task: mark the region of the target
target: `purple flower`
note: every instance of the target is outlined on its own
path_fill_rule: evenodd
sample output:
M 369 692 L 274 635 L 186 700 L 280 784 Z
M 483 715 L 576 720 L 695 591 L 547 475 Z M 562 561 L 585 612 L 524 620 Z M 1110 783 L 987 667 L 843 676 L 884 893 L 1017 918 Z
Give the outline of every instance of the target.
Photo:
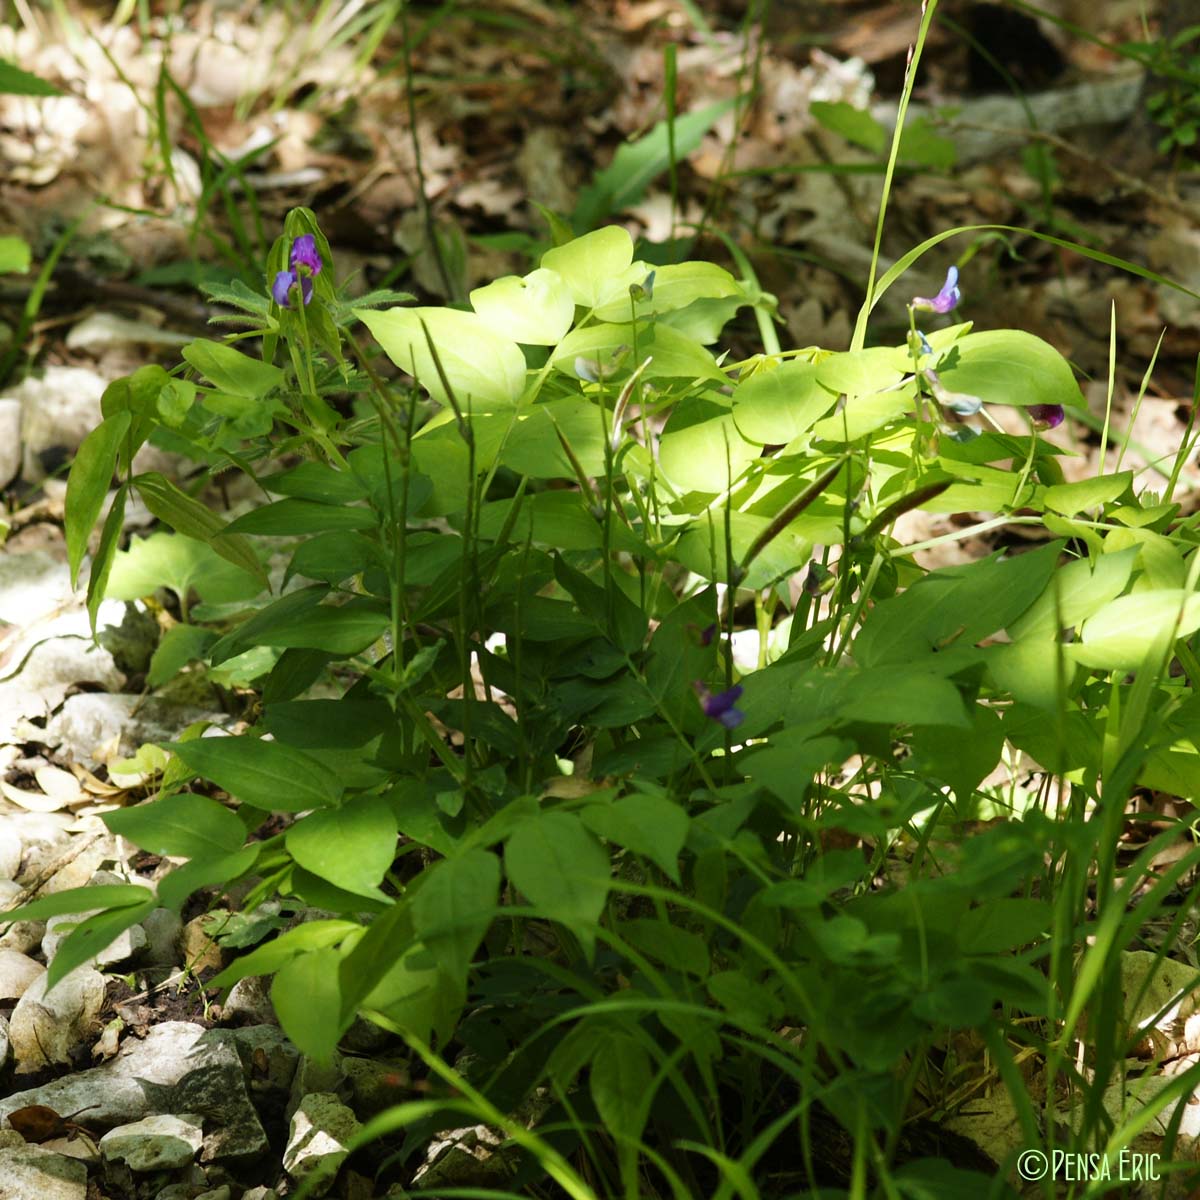
M 1034 424 L 1035 429 L 1043 430 L 1052 429 L 1061 424 L 1066 416 L 1063 406 L 1054 404 L 1029 405 L 1026 410 Z
M 706 716 L 717 721 L 729 730 L 740 725 L 745 718 L 745 714 L 733 706 L 744 691 L 740 684 L 714 695 L 699 681 L 694 681 L 693 686 Z
M 920 297 L 914 297 L 911 303 L 912 308 L 922 310 L 932 311 L 941 314 L 949 313 L 956 307 L 962 297 L 958 285 L 958 268 L 953 265 L 948 268 L 945 282 L 936 297 L 931 299 Z
M 282 307 L 291 309 L 290 296 L 290 289 L 299 282 L 304 305 L 308 305 L 312 298 L 313 288 L 312 280 L 307 276 L 298 277 L 294 271 L 282 271 L 277 274 L 271 289 L 272 298 Z
M 297 266 L 304 266 L 312 276 L 318 275 L 322 269 L 322 261 L 316 246 L 315 235 L 307 234 L 295 238 L 292 245 L 289 258 L 289 266 L 295 273 Z

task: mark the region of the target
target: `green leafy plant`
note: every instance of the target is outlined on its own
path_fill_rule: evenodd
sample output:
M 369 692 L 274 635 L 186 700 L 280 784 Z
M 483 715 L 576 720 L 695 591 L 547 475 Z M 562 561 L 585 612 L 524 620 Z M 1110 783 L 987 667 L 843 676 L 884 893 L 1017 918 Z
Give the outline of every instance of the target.
M 210 983 L 267 975 L 282 1027 L 304 1053 L 327 1060 L 358 1016 L 401 1037 L 435 1094 L 382 1113 L 361 1138 L 393 1137 L 400 1164 L 465 1116 L 504 1132 L 514 1196 L 548 1178 L 568 1196 L 752 1196 L 767 1188 L 918 1196 L 1007 1185 L 905 1150 L 986 1086 L 1007 1091 L 1029 1148 L 1115 1153 L 1184 1092 L 1184 1082 L 1140 1110 L 1104 1107 L 1136 1039 L 1120 989 L 1120 953 L 1197 863 L 1194 849 L 1159 874 L 1156 856 L 1183 828 L 1156 833 L 1127 861 L 1125 805 L 1137 788 L 1191 796 L 1199 785 L 1197 527 L 1171 496 L 1141 491 L 1127 469 L 1068 484 L 1045 432 L 1079 406 L 1079 387 L 1065 358 L 1032 333 L 972 328 L 955 263 L 933 297 L 913 297 L 902 345 L 867 345 L 871 309 L 920 257 L 963 230 L 944 231 L 871 280 L 850 351 L 779 347 L 769 297 L 750 274 L 703 262 L 651 265 L 620 226 L 603 227 L 549 248 L 529 270 L 472 291 L 468 307 L 414 306 L 389 293 L 347 300 L 314 214 L 295 209 L 266 257 L 261 285 L 214 285 L 240 332 L 190 343 L 175 371 L 145 366 L 106 390 L 102 422 L 79 450 L 66 491 L 68 556 L 78 575 L 114 476 L 119 484 L 89 571 L 88 604 L 163 590 L 173 625 L 150 664 L 156 687 L 180 670 L 255 691 L 244 734 L 191 729 L 164 747 L 154 796 L 103 819 L 144 850 L 182 860 L 155 887 L 85 888 L 34 901 L 6 919 L 90 912 L 50 964 L 51 984 L 153 908 L 238 886 L 243 913 L 323 910 L 304 924 L 247 916 L 227 941 L 247 950 Z M 134 471 L 134 454 L 148 439 L 253 479 L 265 501 L 228 519 L 163 475 Z M 1044 531 L 1035 547 L 925 572 L 916 552 L 979 531 L 1021 525 Z M 916 509 L 978 515 L 973 525 L 915 547 L 894 536 L 897 518 Z M 120 550 L 124 502 L 134 491 L 170 530 Z M 722 350 L 727 324 L 746 310 L 764 335 L 762 354 Z M 1020 435 L 988 420 L 999 405 L 1025 413 Z M 644 152 L 658 170 L 662 137 Z

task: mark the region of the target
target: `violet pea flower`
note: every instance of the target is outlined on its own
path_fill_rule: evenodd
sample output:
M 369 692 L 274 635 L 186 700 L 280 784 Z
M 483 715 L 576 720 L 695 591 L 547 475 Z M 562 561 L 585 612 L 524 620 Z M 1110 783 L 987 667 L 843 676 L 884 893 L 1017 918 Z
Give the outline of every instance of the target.
M 948 268 L 945 282 L 935 298 L 914 297 L 911 303 L 911 308 L 944 314 L 948 313 L 956 307 L 962 297 L 958 284 L 959 269 L 953 265 Z
M 1065 418 L 1065 411 L 1063 406 L 1054 404 L 1029 405 L 1026 410 L 1034 425 L 1035 429 L 1042 430 L 1053 429 L 1062 423 Z
M 745 720 L 745 714 L 734 706 L 743 691 L 742 685 L 737 685 L 714 695 L 699 681 L 694 681 L 693 686 L 706 716 L 717 721 L 728 729 L 736 728 Z
M 313 286 L 312 279 L 306 275 L 298 277 L 294 271 L 281 271 L 276 276 L 271 288 L 272 297 L 279 306 L 286 308 L 291 308 L 290 297 L 290 290 L 298 281 L 301 290 L 304 305 L 310 304 L 313 292 Z
M 322 269 L 322 260 L 316 246 L 315 236 L 311 234 L 305 234 L 294 239 L 289 256 L 289 266 L 294 273 L 299 265 L 305 267 L 312 276 L 318 275 Z

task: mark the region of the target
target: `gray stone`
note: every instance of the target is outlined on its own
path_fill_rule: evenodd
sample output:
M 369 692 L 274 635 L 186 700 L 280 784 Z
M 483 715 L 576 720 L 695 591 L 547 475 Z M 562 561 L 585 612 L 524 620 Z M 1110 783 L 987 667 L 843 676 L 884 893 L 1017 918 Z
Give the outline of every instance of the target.
M 36 1144 L 0 1148 L 0 1196 L 7 1200 L 85 1200 L 87 1191 L 87 1169 L 84 1163 L 44 1149 Z
M 198 1196 L 208 1189 L 208 1183 L 206 1173 L 197 1165 L 193 1165 L 187 1174 L 188 1178 L 170 1184 L 160 1190 L 155 1196 L 155 1200 L 197 1200 Z
M 232 1194 L 231 1188 L 229 1184 L 224 1184 L 219 1187 L 204 1192 L 195 1198 L 195 1200 L 231 1200 Z
M 408 1066 L 369 1059 L 345 1056 L 341 1064 L 345 1087 L 349 1094 L 348 1102 L 360 1119 L 365 1121 L 399 1102 L 402 1094 L 399 1087 L 399 1079 L 407 1075 Z
M 144 1040 L 127 1039 L 115 1058 L 103 1065 L 57 1079 L 40 1087 L 0 1098 L 0 1119 L 15 1109 L 32 1104 L 45 1104 L 63 1114 L 87 1108 L 89 1125 L 104 1127 L 136 1121 L 154 1113 L 184 1112 L 202 1115 L 211 1130 L 204 1140 L 203 1161 L 260 1154 L 267 1146 L 265 1134 L 248 1096 L 235 1041 L 228 1031 L 208 1030 L 188 1022 L 165 1022 L 151 1028 Z
M 39 1144 L 45 1149 L 82 1162 L 91 1165 L 99 1164 L 100 1158 L 98 1147 L 90 1138 L 73 1133 L 66 1136 L 50 1139 Z
M 9 392 L 10 398 L 17 399 L 22 404 L 23 478 L 29 482 L 38 482 L 48 474 L 39 458 L 44 452 L 61 447 L 69 451 L 77 449 L 84 439 L 101 421 L 100 401 L 107 382 L 94 371 L 76 367 L 49 366 L 40 377 L 31 376 Z
M 285 1110 L 285 1116 L 290 1122 L 304 1097 L 312 1093 L 329 1093 L 336 1092 L 343 1078 L 342 1056 L 335 1050 L 329 1063 L 322 1063 L 305 1055 L 300 1056 L 291 1086 L 289 1101 Z
M 273 1188 L 262 1185 L 245 1191 L 240 1200 L 278 1200 L 278 1192 Z
M 9 1021 L 7 1017 L 0 1015 L 0 1072 L 3 1072 L 8 1060 L 10 1046 Z
M 135 1122 L 113 1128 L 102 1137 L 99 1144 L 102 1156 L 109 1161 L 123 1161 L 135 1173 L 181 1169 L 190 1165 L 203 1144 L 203 1118 L 192 1114 L 181 1115 L 156 1114 Z
M 272 1095 L 277 1101 L 288 1098 L 296 1073 L 301 1053 L 276 1025 L 245 1026 L 231 1031 L 252 1096 Z
M 396 1041 L 395 1035 L 376 1024 L 360 1016 L 356 1016 L 341 1040 L 342 1047 L 349 1051 L 362 1054 L 375 1054 Z
M 180 939 L 184 923 L 178 913 L 166 908 L 156 908 L 141 923 L 147 939 L 146 962 L 152 966 L 173 967 L 181 962 Z
M 67 1063 L 74 1047 L 98 1031 L 98 1016 L 103 1005 L 106 985 L 104 977 L 90 967 L 82 966 L 70 972 L 48 994 L 46 987 L 47 974 L 41 975 L 31 983 L 14 1008 L 10 1022 L 10 1039 L 18 1073 L 33 1071 L 52 1063 Z
M 21 866 L 15 878 L 17 885 L 26 886 L 41 875 L 47 868 L 64 854 L 70 842 L 70 836 L 65 829 L 74 822 L 69 814 L 59 812 L 43 813 L 29 812 L 17 813 L 0 814 L 0 826 L 8 826 L 21 840 L 24 852 Z
M 77 762 L 97 762 L 119 757 L 131 757 L 143 743 L 171 741 L 181 729 L 198 720 L 220 721 L 226 719 L 222 715 L 189 706 L 169 704 L 158 699 L 123 693 L 81 693 L 67 698 L 60 710 L 48 724 L 45 733 L 46 743 L 59 749 L 61 754 Z
M 14 399 L 0 399 L 0 487 L 5 487 L 16 477 L 21 465 L 21 403 Z
M 47 716 L 62 703 L 69 689 L 83 681 L 94 682 L 107 689 L 116 690 L 124 686 L 125 678 L 116 668 L 108 651 L 93 645 L 87 630 L 87 613 L 82 613 L 83 623 L 78 632 L 71 631 L 73 609 L 67 609 L 63 616 L 50 619 L 50 629 L 36 628 L 37 642 L 32 635 L 12 647 L 12 659 L 20 665 L 18 674 L 0 684 L 0 736 L 9 741 L 20 737 L 30 740 L 41 739 L 43 731 L 28 723 L 26 718 Z M 59 565 L 59 571 L 66 577 L 66 566 Z
M 62 560 L 46 550 L 31 550 L 21 554 L 7 553 L 0 555 L 0 620 L 22 626 L 53 614 L 71 601 L 73 596 L 68 573 Z
M 18 921 L 7 927 L 4 926 L 2 918 L 3 910 L 16 906 L 16 902 L 23 890 L 18 882 L 7 880 L 0 880 L 0 931 L 0 948 L 13 950 L 22 953 L 27 953 L 39 946 L 45 930 L 45 921 Z
M 15 950 L 0 948 L 0 1000 L 18 1000 L 35 980 L 47 970 L 42 964 Z
M 123 962 L 133 957 L 146 946 L 147 940 L 145 932 L 140 926 L 134 925 L 121 933 L 106 947 L 88 960 L 91 965 L 108 966 Z M 61 945 L 75 928 L 95 913 L 85 912 L 76 914 L 64 914 L 49 918 L 46 932 L 42 940 L 42 948 L 48 963 L 52 961 Z
M 20 836 L 12 823 L 6 822 L 0 825 L 0 880 L 8 881 L 14 880 L 19 871 L 23 852 L 23 846 Z
M 147 946 L 147 935 L 141 926 L 135 924 L 117 935 L 109 944 L 87 960 L 89 965 L 109 966 L 125 962 L 139 954 Z M 46 932 L 42 940 L 42 950 L 47 962 L 52 962 L 61 945 L 82 922 L 102 909 L 58 915 L 48 918 Z M 91 866 L 85 877 L 72 878 L 67 881 L 73 886 L 127 885 L 131 881 L 110 871 L 97 871 Z M 106 856 L 116 850 L 98 842 L 92 849 L 94 853 Z M 47 886 L 48 891 L 67 890 L 61 886 L 60 873 Z M 63 869 L 75 875 L 71 870 L 80 859 Z
M 313 1093 L 303 1097 L 290 1122 L 288 1139 L 283 1158 L 284 1169 L 295 1182 L 313 1179 L 311 1195 L 321 1196 L 330 1188 L 341 1165 L 349 1155 L 348 1143 L 362 1128 L 354 1113 L 332 1093 Z
M 270 996 L 270 978 L 259 976 L 247 976 L 235 983 L 221 1007 L 223 1022 L 236 1017 L 250 1025 L 277 1024 L 278 1020 Z

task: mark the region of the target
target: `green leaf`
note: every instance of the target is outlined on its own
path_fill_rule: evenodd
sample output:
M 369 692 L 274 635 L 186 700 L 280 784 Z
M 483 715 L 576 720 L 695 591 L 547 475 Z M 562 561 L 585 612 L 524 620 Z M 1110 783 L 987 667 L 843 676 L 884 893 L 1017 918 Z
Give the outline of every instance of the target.
M 1102 475 L 1072 483 L 1054 485 L 1046 489 L 1043 500 L 1046 507 L 1068 516 L 1073 516 L 1082 511 L 1098 508 L 1119 498 L 1129 490 L 1134 476 L 1132 470 L 1115 474 Z
M 566 283 L 576 303 L 590 310 L 597 304 L 611 280 L 627 271 L 633 262 L 633 242 L 627 231 L 619 225 L 609 225 L 592 231 L 563 245 L 548 250 L 542 257 L 541 266 L 558 274 Z
M 623 1144 L 625 1139 L 635 1141 L 640 1137 L 653 1095 L 651 1089 L 653 1074 L 647 1054 L 638 1041 L 624 1033 L 614 1032 L 592 1060 L 590 1075 L 590 1091 L 602 1124 L 616 1133 Z
M 926 776 L 942 780 L 952 788 L 959 801 L 965 804 L 979 785 L 995 768 L 1004 746 L 1005 734 L 1000 717 L 992 710 L 981 705 L 971 705 L 968 710 L 972 727 L 965 734 L 961 724 L 925 724 L 914 729 L 912 739 L 914 768 Z
M 583 809 L 580 815 L 585 825 L 600 837 L 625 847 L 655 863 L 673 882 L 680 882 L 678 858 L 688 834 L 690 823 L 688 815 L 680 805 L 662 797 L 637 793 L 606 804 L 593 804 Z
M 993 330 L 969 333 L 958 339 L 937 367 L 942 384 L 949 390 L 976 396 L 985 402 L 1018 406 L 1039 405 L 1072 405 L 1080 403 L 1080 390 L 1069 365 L 1059 352 L 1040 338 L 1021 330 Z
M 204 796 L 184 793 L 170 796 L 145 804 L 104 814 L 102 818 L 112 832 L 127 838 L 141 849 L 159 855 L 194 858 L 227 856 L 241 849 L 246 836 L 246 829 L 233 811 Z
M 886 347 L 872 347 L 865 349 L 836 353 L 817 361 L 817 378 L 824 387 L 835 394 L 844 394 L 849 398 L 872 395 L 895 387 L 905 373 L 904 367 L 897 366 L 895 349 Z
M 1065 646 L 1064 652 L 1068 658 L 1091 668 L 1102 670 L 1133 670 L 1143 666 L 1153 655 L 1164 654 L 1175 639 L 1186 637 L 1200 629 L 1200 594 L 1180 589 L 1168 589 L 1122 596 L 1112 601 L 1083 624 L 1080 642 Z
M 159 473 L 150 472 L 135 477 L 134 482 L 143 501 L 153 514 L 179 533 L 207 543 L 216 553 L 260 580 L 264 587 L 269 586 L 269 579 L 250 543 L 241 536 L 225 534 L 225 523 L 204 505 L 186 494 Z
M 620 923 L 618 933 L 635 948 L 653 960 L 661 963 L 672 969 L 686 972 L 704 978 L 710 971 L 710 957 L 707 941 L 698 934 L 656 918 L 640 918 Z
M 606 380 L 623 378 L 649 357 L 649 362 L 642 374 L 643 379 L 669 378 L 708 379 L 723 386 L 729 382 L 708 350 L 673 328 L 659 323 L 638 327 L 636 336 L 632 325 L 598 323 L 575 329 L 563 339 L 553 353 L 553 364 L 556 369 L 577 379 L 584 379 L 576 359 L 599 364 Z M 640 358 L 636 364 L 633 360 L 631 349 L 636 342 Z
M 451 399 L 436 367 L 426 337 L 426 328 L 436 350 L 445 378 L 461 411 L 474 413 L 514 407 L 526 387 L 526 362 L 517 343 L 492 331 L 477 313 L 430 307 L 420 308 L 396 308 L 381 312 L 355 309 L 355 315 L 364 323 L 394 363 L 415 378 L 435 400 L 447 405 Z
M 1136 548 L 1132 547 L 1115 552 L 1102 554 L 1093 560 L 1077 559 L 1055 570 L 1043 594 L 1007 629 L 1014 642 L 1028 638 L 1042 639 L 1058 634 L 1060 616 L 1062 628 L 1074 628 L 1124 591 L 1133 569 L 1138 553 Z
M 217 637 L 212 631 L 201 627 L 181 623 L 173 626 L 163 635 L 151 658 L 146 684 L 153 688 L 161 687 L 177 675 L 190 662 L 201 659 Z
M 319 462 L 305 462 L 287 471 L 261 478 L 259 482 L 270 493 L 312 501 L 328 505 L 350 504 L 367 498 L 367 489 L 361 479 L 353 472 L 337 470 Z
M 342 1001 L 339 983 L 339 969 L 344 955 L 335 949 L 325 949 L 296 957 L 280 968 L 271 986 L 271 998 L 283 1030 L 300 1051 L 320 1063 L 329 1063 L 340 1037 L 349 1023 L 342 1020 Z
M 1054 929 L 1054 914 L 1052 905 L 1048 901 L 1026 898 L 998 897 L 970 910 L 962 916 L 957 925 L 955 933 L 960 949 L 966 954 L 1003 953 L 1037 941 Z
M 638 319 L 681 310 L 699 300 L 713 300 L 737 297 L 745 303 L 749 302 L 736 280 L 726 269 L 708 262 L 688 262 L 656 267 L 651 292 L 632 304 L 627 284 L 622 294 L 600 302 L 593 315 L 601 321 L 621 321 L 629 319 L 631 312 Z M 636 283 L 640 284 L 645 281 L 639 278 Z
M 374 899 L 388 900 L 378 887 L 396 857 L 397 821 L 388 801 L 378 796 L 359 796 L 340 808 L 312 813 L 289 828 L 285 836 L 286 847 L 296 862 L 312 873 L 346 891 Z
M 294 576 L 321 581 L 332 585 L 337 584 L 374 566 L 386 568 L 386 560 L 378 543 L 360 534 L 330 531 L 305 539 L 294 552 L 285 576 L 285 582 Z
M 275 605 L 268 606 L 241 628 L 214 645 L 209 656 L 214 663 L 223 662 L 251 646 L 316 649 L 334 656 L 349 656 L 363 652 L 390 628 L 390 616 L 373 601 L 353 599 L 344 605 L 319 605 L 281 615 L 279 620 L 263 619 L 275 609 Z
M 838 395 L 820 384 L 817 364 L 792 361 L 772 369 L 757 371 L 734 389 L 732 414 L 742 436 L 758 444 L 785 444 L 806 432 L 833 407 Z
M 902 662 L 928 655 L 951 639 L 958 645 L 970 646 L 1014 621 L 1044 589 L 1055 566 L 1062 542 L 1052 542 L 1034 551 L 1009 559 L 994 556 L 965 566 L 942 569 L 929 574 L 900 595 L 876 605 L 854 642 L 853 657 L 863 666 Z
M 272 974 L 297 957 L 337 945 L 361 933 L 362 925 L 348 920 L 320 919 L 306 922 L 281 933 L 271 941 L 258 946 L 248 954 L 242 955 L 212 979 L 207 986 L 220 989 L 230 988 L 242 978 Z
M 129 412 L 131 424 L 127 437 L 122 439 L 118 457 L 118 468 L 123 473 L 131 472 L 133 456 L 152 432 L 157 419 L 158 400 L 160 392 L 171 381 L 163 367 L 153 364 L 138 369 L 129 376 L 115 380 L 106 388 L 101 399 L 101 410 L 104 418 L 110 418 L 121 412 Z
M 469 964 L 497 911 L 501 871 L 500 860 L 496 855 L 481 849 L 471 849 L 435 864 L 423 872 L 411 900 L 413 921 L 419 936 L 438 960 L 459 976 L 465 977 Z
M 281 384 L 285 373 L 281 368 L 243 354 L 231 346 L 205 339 L 197 339 L 181 351 L 185 360 L 212 383 L 219 391 L 251 399 L 263 398 Z
M 118 550 L 120 539 L 124 531 L 124 518 L 129 487 L 123 483 L 118 489 L 103 527 L 96 555 L 91 565 L 86 602 L 91 630 L 95 634 L 99 608 L 108 593 L 109 578 Z
M 339 506 L 296 498 L 287 498 L 255 509 L 234 520 L 226 528 L 226 534 L 250 534 L 272 536 L 290 536 L 322 532 L 373 529 L 377 523 L 376 515 L 369 508 L 356 506 Z
M 661 436 L 659 446 L 659 465 L 664 475 L 681 492 L 693 491 L 714 494 L 724 490 L 730 480 L 737 480 L 747 465 L 761 457 L 761 446 L 744 440 L 729 409 L 704 397 L 685 397 L 674 408 Z
M 899 149 L 899 158 L 903 163 L 939 170 L 949 170 L 956 164 L 958 151 L 954 140 L 938 132 L 933 122 L 928 117 L 920 117 L 906 123 L 902 133 Z
M 145 538 L 132 538 L 128 549 L 116 553 L 106 595 L 111 599 L 134 600 L 151 596 L 160 588 L 170 588 L 183 605 L 187 603 L 193 588 L 200 592 L 208 599 L 216 601 L 215 591 L 219 592 L 223 602 L 251 599 L 263 589 L 259 578 L 225 560 L 206 542 L 177 533 L 157 532 Z
M 130 413 L 123 412 L 106 419 L 84 439 L 78 450 L 69 474 L 65 500 L 65 533 L 72 587 L 76 584 L 88 541 L 97 520 L 115 470 L 120 445 L 131 424 Z
M 505 276 L 482 288 L 477 288 L 470 293 L 471 304 L 484 322 L 495 333 L 519 343 L 531 345 L 555 345 L 565 335 L 574 320 L 575 304 L 571 291 L 563 277 L 553 270 L 541 268 L 521 277 Z
M 0 60 L 0 94 L 35 96 L 60 96 L 64 94 L 60 89 L 37 76 L 23 70 L 7 60 Z
M 157 886 L 159 904 L 176 912 L 180 911 L 190 896 L 201 888 L 226 884 L 243 876 L 255 866 L 262 844 L 252 843 L 231 854 L 227 854 L 215 859 L 197 858 L 171 871 L 160 880 Z
M 50 962 L 47 974 L 47 990 L 51 988 L 71 971 L 91 959 L 106 948 L 123 932 L 149 915 L 159 905 L 157 900 L 151 893 L 138 904 L 117 907 L 91 916 L 79 924 L 61 943 Z M 84 889 L 90 891 L 102 890 L 97 887 Z
M 606 434 L 610 416 L 589 400 L 577 397 L 567 397 L 519 411 L 501 451 L 501 463 L 519 473 L 535 479 L 550 478 L 575 479 L 574 468 L 563 449 L 559 435 L 568 443 L 587 477 L 598 477 L 604 474 Z
M 0 930 L 15 920 L 45 920 L 53 916 L 141 905 L 149 894 L 146 888 L 130 884 L 105 884 L 71 889 L 38 898 L 23 906 L 0 913 Z
M 156 412 L 163 422 L 172 428 L 180 428 L 184 423 L 195 402 L 197 391 L 197 386 L 189 381 L 178 379 L 170 379 L 161 389 L 156 401 Z
M 520 827 L 506 842 L 505 864 L 509 880 L 546 916 L 562 922 L 574 932 L 589 955 L 595 939 L 594 927 L 604 906 L 609 887 L 610 866 L 608 856 L 575 815 L 561 812 L 541 813 Z
M 913 999 L 912 1010 L 915 1015 L 940 1028 L 957 1029 L 979 1025 L 992 1018 L 995 998 L 984 981 L 964 975 L 953 975 L 939 980 L 929 990 L 918 993 Z M 944 1193 L 938 1192 L 939 1200 Z
M 0 237 L 0 273 L 27 273 L 31 265 L 31 248 L 21 237 Z
M 163 743 L 164 748 L 174 752 L 190 769 L 253 807 L 268 811 L 298 812 L 338 804 L 344 787 L 335 772 L 316 759 L 295 748 L 247 735 L 234 737 L 203 738 L 186 742 Z
M 636 142 L 621 145 L 607 168 L 597 173 L 592 184 L 581 190 L 573 216 L 576 227 L 590 228 L 611 213 L 619 212 L 640 200 L 651 183 L 671 165 L 672 136 L 676 162 L 681 161 L 698 148 L 704 136 L 738 101 L 731 96 L 674 119 L 672 131 L 666 121 L 660 122 L 647 134 Z
M 817 100 L 810 103 L 809 112 L 821 125 L 852 143 L 876 154 L 883 152 L 887 137 L 885 129 L 869 112 L 844 101 L 830 102 Z

